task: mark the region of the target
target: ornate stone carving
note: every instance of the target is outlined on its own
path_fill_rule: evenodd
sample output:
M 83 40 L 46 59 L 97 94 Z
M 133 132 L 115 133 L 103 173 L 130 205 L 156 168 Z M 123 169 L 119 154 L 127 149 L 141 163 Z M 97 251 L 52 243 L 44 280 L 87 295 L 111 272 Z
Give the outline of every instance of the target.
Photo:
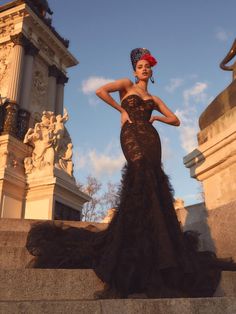
M 17 114 L 18 108 L 17 104 L 16 104 L 12 102 L 9 102 L 5 104 L 5 111 L 3 129 L 3 133 L 6 134 L 10 134 L 14 136 L 16 135 L 17 119 Z
M 19 162 L 14 153 L 13 153 L 9 151 L 2 151 L 4 152 L 0 152 L 0 168 L 12 168 L 10 167 L 16 168 L 19 164 Z
M 2 44 L 0 50 L 0 94 L 5 97 L 7 95 L 7 91 L 9 78 L 9 74 L 11 63 L 11 54 L 13 46 L 13 43 L 9 43 L 7 44 Z
M 25 168 L 25 172 L 28 174 L 38 171 L 44 171 L 43 174 L 53 171 L 54 166 L 55 167 L 64 171 L 73 178 L 72 146 L 71 139 L 67 130 L 64 125 L 68 119 L 68 115 L 66 109 L 63 116 L 60 114 L 56 116 L 53 112 L 49 111 L 44 111 L 42 115 L 41 122 L 35 124 L 34 129 L 30 128 L 26 134 L 23 142 L 33 146 L 32 156 L 25 158 L 24 162 Z
M 11 41 L 15 44 L 13 45 L 20 45 L 26 47 L 29 45 L 30 45 L 30 41 L 29 40 L 23 33 L 20 33 L 15 35 L 9 36 L 11 37 Z
M 31 112 L 41 112 L 46 109 L 47 100 L 48 80 L 48 75 L 47 71 L 48 68 L 42 63 L 38 57 L 37 56 L 34 65 L 34 69 L 32 82 L 31 99 L 30 104 Z
M 3 26 L 1 26 L 0 31 L 0 37 L 4 37 L 13 33 L 15 29 L 15 24 L 13 23 L 8 24 Z

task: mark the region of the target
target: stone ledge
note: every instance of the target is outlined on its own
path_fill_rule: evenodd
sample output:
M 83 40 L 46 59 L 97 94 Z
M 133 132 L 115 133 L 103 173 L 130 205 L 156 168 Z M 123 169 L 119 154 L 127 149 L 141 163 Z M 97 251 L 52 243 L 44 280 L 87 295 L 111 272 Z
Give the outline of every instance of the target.
M 43 301 L 16 302 L 8 301 L 0 302 L 1 313 L 8 314 L 17 313 L 21 314 L 25 313 L 40 314 L 42 313 L 47 314 L 56 313 L 87 314 L 150 314 L 154 313 L 163 314 L 207 314 L 211 313 L 218 314 L 231 314 L 236 313 L 236 298 L 219 298 L 189 299 L 142 299 L 138 300 L 131 299 L 87 301 L 77 301 L 79 300 L 71 301 L 64 300 L 58 301 Z
M 18 301 L 41 300 L 90 300 L 94 298 L 94 292 L 103 289 L 103 283 L 95 274 L 93 270 L 89 269 L 29 269 L 7 270 L 2 269 L 0 272 L 0 300 L 4 301 Z M 236 272 L 223 272 L 222 276 L 222 280 L 216 293 L 216 297 L 236 297 Z
M 0 270 L 6 269 L 10 269 L 14 270 L 19 269 L 24 269 L 28 263 L 32 260 L 33 256 L 31 256 L 28 252 L 26 248 L 20 247 L 21 248 L 13 247 L 0 247 Z
M 32 224 L 38 222 L 43 222 L 43 220 L 23 219 L 13 219 L 1 218 L 0 221 L 0 231 L 21 231 L 28 232 Z M 78 221 L 64 221 L 56 220 L 55 223 L 59 223 L 57 224 L 63 223 L 67 226 L 78 227 L 84 227 L 93 226 L 99 229 L 100 230 L 107 228 L 107 224 L 103 223 L 88 222 Z
M 56 300 L 65 299 L 70 300 L 89 299 L 93 299 L 93 292 L 103 289 L 103 284 L 94 273 L 94 270 L 78 269 L 67 269 L 69 270 L 61 269 L 19 269 L 17 270 L 0 270 L 0 300 L 12 300 L 16 301 L 29 300 Z

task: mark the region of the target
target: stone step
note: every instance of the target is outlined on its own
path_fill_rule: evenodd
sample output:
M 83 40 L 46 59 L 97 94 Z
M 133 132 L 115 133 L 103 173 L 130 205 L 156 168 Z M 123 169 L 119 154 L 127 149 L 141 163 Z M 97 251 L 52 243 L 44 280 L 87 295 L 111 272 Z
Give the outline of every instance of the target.
M 43 220 L 22 219 L 8 219 L 0 218 L 0 231 L 14 231 L 28 232 L 32 224 L 38 222 L 42 222 Z M 54 222 L 59 224 L 63 223 L 68 226 L 81 227 L 86 227 L 90 226 L 92 228 L 96 228 L 100 230 L 107 228 L 107 224 L 105 223 L 86 222 L 78 221 L 61 221 L 57 220 Z
M 93 295 L 95 291 L 103 290 L 103 284 L 96 275 L 93 270 L 89 269 L 21 269 L 19 270 L 0 270 L 0 300 L 5 301 L 11 301 L 48 300 L 59 300 L 63 299 L 68 300 L 84 300 L 93 299 Z M 236 297 L 236 275 L 229 272 L 223 272 L 222 280 L 218 290 L 216 296 L 220 297 Z
M 27 232 L 19 231 L 0 231 L 0 248 L 5 247 L 14 247 L 18 248 L 21 247 L 25 247 L 26 241 L 26 239 L 28 234 Z
M 50 301 L 46 301 L 42 300 L 38 301 L 21 301 L 17 302 L 7 301 L 0 302 L 1 313 L 8 314 L 16 313 L 23 314 L 53 314 L 65 313 L 78 314 L 131 314 L 155 314 L 153 313 L 162 314 L 207 314 L 211 313 L 218 314 L 236 314 L 236 298 L 224 297 L 222 298 L 205 298 L 187 299 L 189 298 L 181 299 L 124 299 L 102 300 L 91 301 L 87 300 L 82 301 L 76 300 L 71 301 L 66 300 Z
M 95 274 L 93 270 L 80 269 L 76 270 L 72 269 L 68 270 L 62 269 L 58 270 L 52 269 L 22 269 L 20 270 L 0 270 L 0 300 L 8 301 L 47 300 L 58 300 L 62 299 L 67 300 L 80 300 L 93 299 L 93 294 L 95 291 L 103 289 L 103 284 Z
M 13 247 L 0 247 L 0 269 L 24 269 L 29 262 L 31 259 L 32 261 L 33 256 L 29 254 L 26 248 L 20 247 L 19 248 Z

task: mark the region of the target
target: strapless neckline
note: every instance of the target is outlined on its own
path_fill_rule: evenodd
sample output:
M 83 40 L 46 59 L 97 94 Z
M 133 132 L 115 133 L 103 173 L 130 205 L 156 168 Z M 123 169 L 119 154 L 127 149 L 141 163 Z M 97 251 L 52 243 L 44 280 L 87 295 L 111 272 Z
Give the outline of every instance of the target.
M 136 96 L 137 97 L 143 101 L 144 102 L 149 101 L 153 101 L 153 99 L 152 98 L 144 99 L 140 96 L 137 94 L 131 94 L 121 100 L 121 104 L 122 103 L 130 97 Z

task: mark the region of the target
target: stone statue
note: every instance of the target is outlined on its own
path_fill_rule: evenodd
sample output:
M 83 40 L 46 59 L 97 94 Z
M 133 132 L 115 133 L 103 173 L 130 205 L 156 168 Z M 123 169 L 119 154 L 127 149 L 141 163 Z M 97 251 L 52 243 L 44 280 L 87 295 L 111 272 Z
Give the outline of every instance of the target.
M 30 3 L 29 4 L 29 5 L 33 5 L 43 17 L 45 17 L 47 13 L 51 15 L 53 14 L 53 13 L 50 8 L 48 4 L 48 1 L 46 0 L 27 0 L 26 2 Z
M 108 209 L 107 213 L 103 220 L 100 222 L 105 223 L 110 223 L 116 211 L 116 210 L 115 208 L 112 208 Z
M 64 114 L 63 116 L 60 114 L 56 116 L 56 121 L 54 123 L 54 133 L 56 137 L 55 139 L 56 141 L 55 145 L 55 149 L 57 152 L 60 148 L 60 144 L 61 145 L 65 130 L 65 128 L 64 124 L 67 122 L 68 118 L 68 114 L 65 108 L 64 110 Z
M 62 169 L 66 171 L 70 176 L 73 176 L 73 164 L 72 159 L 73 151 L 73 147 L 72 143 L 68 143 L 67 145 L 67 149 L 64 155 L 59 160 L 59 164 L 61 168 Z
M 64 125 L 68 119 L 68 114 L 65 109 L 63 116 L 59 115 L 55 116 L 54 112 L 48 111 L 43 111 L 41 119 L 41 122 L 35 124 L 35 128 L 30 128 L 27 132 L 24 139 L 24 143 L 33 146 L 32 156 L 25 158 L 24 163 L 25 168 L 25 172 L 28 174 L 32 173 L 36 171 L 42 171 L 46 174 L 50 171 L 55 167 L 64 171 L 73 178 L 73 173 L 72 150 L 73 146 L 71 142 L 71 139 Z
M 235 57 L 236 53 L 236 39 L 235 39 L 233 44 L 230 50 L 226 56 L 222 61 L 220 64 L 220 66 L 223 70 L 232 71 L 233 71 L 233 80 L 236 79 L 236 61 L 231 65 L 227 65 L 228 61 L 229 62 Z

